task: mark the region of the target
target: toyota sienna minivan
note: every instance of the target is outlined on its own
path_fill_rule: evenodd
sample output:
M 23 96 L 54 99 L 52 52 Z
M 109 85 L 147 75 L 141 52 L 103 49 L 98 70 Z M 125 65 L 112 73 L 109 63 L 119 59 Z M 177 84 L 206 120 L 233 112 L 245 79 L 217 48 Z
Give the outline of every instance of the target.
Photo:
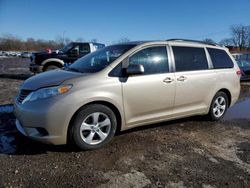
M 196 115 L 206 115 L 212 120 L 218 120 L 222 118 L 228 109 L 237 101 L 240 91 L 240 70 L 235 61 L 226 48 L 211 44 L 195 41 L 174 39 L 176 40 L 141 42 L 131 42 L 109 46 L 82 57 L 66 69 L 49 71 L 32 77 L 24 82 L 15 101 L 16 126 L 21 133 L 33 139 L 46 143 L 58 145 L 71 141 L 83 150 L 99 148 L 109 142 L 117 131 L 121 131 L 135 127 L 164 121 Z

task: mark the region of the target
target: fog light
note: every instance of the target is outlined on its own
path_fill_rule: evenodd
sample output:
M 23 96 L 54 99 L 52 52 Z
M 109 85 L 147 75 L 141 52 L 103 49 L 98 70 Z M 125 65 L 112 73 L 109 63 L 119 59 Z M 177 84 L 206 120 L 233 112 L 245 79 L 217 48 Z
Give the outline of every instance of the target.
M 47 136 L 48 134 L 47 130 L 43 128 L 36 128 L 37 132 L 38 131 L 41 136 Z

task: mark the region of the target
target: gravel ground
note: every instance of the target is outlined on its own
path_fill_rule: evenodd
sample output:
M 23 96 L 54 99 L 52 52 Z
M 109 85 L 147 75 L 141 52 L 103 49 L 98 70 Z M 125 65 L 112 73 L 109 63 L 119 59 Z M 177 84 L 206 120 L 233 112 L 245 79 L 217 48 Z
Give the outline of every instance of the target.
M 0 187 L 114 187 L 201 187 L 205 188 L 220 187 L 250 187 L 250 86 L 243 85 L 240 100 L 235 106 L 230 109 L 223 120 L 215 123 L 206 121 L 201 117 L 196 117 L 161 123 L 135 129 L 127 131 L 116 136 L 106 147 L 93 151 L 79 151 L 69 146 L 49 146 L 29 140 L 17 133 L 14 123 L 14 115 L 10 113 L 0 113 Z M 24 79 L 29 76 L 27 59 L 14 59 L 0 60 L 0 71 L 0 104 L 12 104 L 12 99 L 17 93 L 19 86 Z M 24 69 L 15 69 L 17 67 Z
M 13 103 L 13 99 L 17 94 L 19 87 L 24 80 L 31 76 L 31 74 L 29 70 L 29 59 L 27 58 L 1 58 L 0 56 L 0 89 L 1 87 L 0 94 L 0 105 Z

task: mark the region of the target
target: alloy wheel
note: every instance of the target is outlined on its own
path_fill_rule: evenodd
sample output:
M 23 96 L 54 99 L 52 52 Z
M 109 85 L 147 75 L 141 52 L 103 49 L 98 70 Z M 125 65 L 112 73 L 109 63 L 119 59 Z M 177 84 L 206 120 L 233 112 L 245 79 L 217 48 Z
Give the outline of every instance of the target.
M 82 140 L 86 143 L 90 145 L 96 145 L 104 141 L 108 136 L 110 132 L 111 128 L 111 121 L 109 117 L 105 114 L 101 112 L 94 112 L 87 116 L 83 121 L 80 127 L 80 133 Z
M 224 97 L 220 96 L 214 101 L 213 110 L 213 112 L 214 116 L 218 118 L 222 116 L 225 112 L 226 108 L 226 99 Z

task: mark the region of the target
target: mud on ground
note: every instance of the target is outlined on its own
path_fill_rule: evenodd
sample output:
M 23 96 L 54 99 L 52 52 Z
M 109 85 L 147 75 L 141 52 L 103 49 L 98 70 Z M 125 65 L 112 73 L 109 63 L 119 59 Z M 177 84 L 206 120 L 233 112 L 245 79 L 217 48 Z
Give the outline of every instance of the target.
M 0 186 L 11 187 L 60 187 L 64 186 L 77 187 L 205 187 L 250 187 L 250 93 L 249 86 L 242 86 L 241 96 L 239 102 L 232 108 L 228 112 L 224 119 L 218 122 L 211 122 L 205 121 L 203 117 L 196 117 L 161 123 L 135 129 L 123 133 L 118 135 L 105 147 L 98 150 L 82 152 L 68 146 L 50 146 L 38 143 L 25 138 L 18 133 L 15 128 L 14 122 L 15 116 L 11 113 L 0 113 Z M 18 72 L 13 73 L 5 72 L 0 74 L 0 104 L 9 104 L 16 93 L 23 78 L 17 77 L 13 78 Z M 27 61 L 23 64 L 15 62 L 8 68 L 13 68 L 22 66 L 26 67 L 20 74 L 26 76 L 30 76 L 27 70 Z M 9 74 L 8 78 L 1 77 L 1 74 Z M 0 60 L 0 64 L 8 62 Z

